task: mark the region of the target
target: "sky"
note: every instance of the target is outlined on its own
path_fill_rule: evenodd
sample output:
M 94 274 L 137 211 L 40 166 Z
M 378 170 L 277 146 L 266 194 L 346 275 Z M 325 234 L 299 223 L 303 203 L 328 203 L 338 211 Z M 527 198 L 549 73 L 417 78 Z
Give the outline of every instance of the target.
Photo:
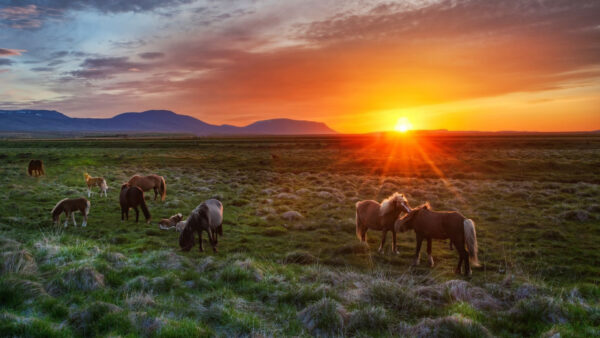
M 53 109 L 73 117 L 110 117 L 123 112 L 166 109 L 211 123 L 242 125 L 269 118 L 291 118 L 324 122 L 339 132 L 360 133 L 393 129 L 399 119 L 409 121 L 414 129 L 558 131 L 600 130 L 600 1 L 577 0 L 514 1 L 464 0 L 451 1 L 275 0 L 89 0 L 0 0 L 0 109 Z

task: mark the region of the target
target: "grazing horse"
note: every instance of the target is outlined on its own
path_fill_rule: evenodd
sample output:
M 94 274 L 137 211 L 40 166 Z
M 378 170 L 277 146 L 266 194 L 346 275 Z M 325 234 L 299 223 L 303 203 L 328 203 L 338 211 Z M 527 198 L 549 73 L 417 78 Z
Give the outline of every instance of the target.
M 131 186 L 127 183 L 124 183 L 121 187 L 120 197 L 119 198 L 121 209 L 121 219 L 122 221 L 126 219 L 128 220 L 128 214 L 129 208 L 133 208 L 136 214 L 136 224 L 139 219 L 139 215 L 138 206 L 142 207 L 141 208 L 147 223 L 150 223 L 151 215 L 147 207 L 142 189 L 136 186 Z
M 159 228 L 163 230 L 169 230 L 175 228 L 176 228 L 177 224 L 182 221 L 183 218 L 181 213 L 178 213 L 174 215 L 167 219 L 162 219 L 158 222 L 159 224 Z
M 206 231 L 208 234 L 210 243 L 215 253 L 217 252 L 218 235 L 223 236 L 222 222 L 223 220 L 223 207 L 221 202 L 215 199 L 209 199 L 195 208 L 185 222 L 185 228 L 181 232 L 179 238 L 179 245 L 183 251 L 188 251 L 193 247 L 195 239 L 194 233 L 197 232 L 199 236 L 199 249 L 201 253 L 203 251 L 202 238 L 202 231 Z
M 87 199 L 83 198 L 79 198 L 71 199 L 65 198 L 57 203 L 51 212 L 52 218 L 54 223 L 58 225 L 60 221 L 60 217 L 63 212 L 66 214 L 66 219 L 64 223 L 64 227 L 68 226 L 69 215 L 70 217 L 71 215 L 74 226 L 77 226 L 74 213 L 77 211 L 81 212 L 84 218 L 82 223 L 82 227 L 85 227 L 87 224 L 87 216 L 88 216 L 91 204 Z
M 29 164 L 28 165 L 28 174 L 31 176 L 41 176 L 45 174 L 44 168 L 42 160 L 30 160 Z
M 382 239 L 378 251 L 382 253 L 388 231 L 392 231 L 393 237 L 393 245 L 392 252 L 398 253 L 396 245 L 396 231 L 394 228 L 394 223 L 402 211 L 409 213 L 411 211 L 407 200 L 404 195 L 396 192 L 390 196 L 381 203 L 371 200 L 360 201 L 356 203 L 356 233 L 359 240 L 366 242 L 367 237 L 366 233 L 368 229 L 383 231 Z
M 88 197 L 92 196 L 91 195 L 91 189 L 96 186 L 100 188 L 100 195 L 101 197 L 103 192 L 106 198 L 107 197 L 107 193 L 108 187 L 106 181 L 103 177 L 92 177 L 86 172 L 84 175 L 88 190 Z
M 416 235 L 416 251 L 413 265 L 418 265 L 420 250 L 423 239 L 427 239 L 427 250 L 430 267 L 434 265 L 431 254 L 431 249 L 432 239 L 449 239 L 456 249 L 459 255 L 459 261 L 455 273 L 461 274 L 461 263 L 464 262 L 465 271 L 465 275 L 470 276 L 472 272 L 468 261 L 472 260 L 472 265 L 477 267 L 479 264 L 477 254 L 478 249 L 475 225 L 471 219 L 468 219 L 458 212 L 450 211 L 441 212 L 439 211 L 432 211 L 428 202 L 416 208 L 396 221 L 394 227 L 397 231 L 404 232 L 414 228 Z
M 166 193 L 166 183 L 164 177 L 153 174 L 146 176 L 133 175 L 127 183 L 133 186 L 138 186 L 144 191 L 154 190 L 154 199 L 155 201 L 159 192 L 161 196 L 161 200 L 165 201 Z

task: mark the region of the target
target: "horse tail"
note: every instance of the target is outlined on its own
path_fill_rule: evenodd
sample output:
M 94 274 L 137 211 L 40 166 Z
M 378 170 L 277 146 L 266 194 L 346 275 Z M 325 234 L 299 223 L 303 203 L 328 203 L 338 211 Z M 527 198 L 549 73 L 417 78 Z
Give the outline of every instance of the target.
M 166 197 L 166 183 L 164 177 L 160 176 L 160 186 L 159 190 L 161 194 L 161 200 L 164 201 Z
M 477 255 L 478 249 L 477 239 L 476 235 L 475 224 L 471 219 L 465 219 L 463 223 L 464 225 L 464 232 L 465 240 L 469 254 L 470 259 L 472 265 L 476 267 L 480 266 Z
M 362 238 L 364 234 L 364 230 L 362 224 L 362 223 L 360 220 L 359 211 L 358 207 L 360 202 L 358 202 L 355 204 L 356 208 L 356 234 L 358 239 L 362 241 Z
M 149 222 L 151 218 L 151 215 L 147 207 L 143 193 L 143 191 L 141 195 L 141 200 L 140 205 L 145 218 Z M 141 192 L 141 189 L 140 190 Z

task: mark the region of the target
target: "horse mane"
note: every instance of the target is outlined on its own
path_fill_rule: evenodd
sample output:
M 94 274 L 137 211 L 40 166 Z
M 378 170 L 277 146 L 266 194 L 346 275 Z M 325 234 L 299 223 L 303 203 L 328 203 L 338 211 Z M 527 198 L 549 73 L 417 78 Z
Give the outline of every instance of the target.
M 424 209 L 431 210 L 431 207 L 429 201 L 426 201 L 426 202 L 412 209 L 415 210 L 419 209 Z
M 57 210 L 57 208 L 65 201 L 69 199 L 67 198 L 63 198 L 65 199 L 60 200 L 54 207 L 51 212 L 51 215 L 54 215 Z
M 414 216 L 415 217 L 421 210 L 431 210 L 431 207 L 428 201 L 414 208 L 408 213 L 401 217 L 399 220 L 405 222 L 410 222 Z
M 406 201 L 406 199 L 404 195 L 400 193 L 396 192 L 395 192 L 387 198 L 381 203 L 380 211 L 380 215 L 384 215 L 391 211 L 390 209 L 394 207 L 394 202 L 399 199 Z

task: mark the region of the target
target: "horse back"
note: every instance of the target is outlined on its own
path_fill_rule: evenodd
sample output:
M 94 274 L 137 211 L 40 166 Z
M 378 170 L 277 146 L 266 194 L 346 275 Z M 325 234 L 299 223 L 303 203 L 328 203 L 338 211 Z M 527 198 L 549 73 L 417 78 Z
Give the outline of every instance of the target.
M 442 211 L 422 210 L 416 217 L 414 221 L 414 226 L 415 232 L 422 234 L 425 238 L 434 238 L 443 239 L 453 237 L 464 233 L 463 222 L 465 218 L 463 215 L 458 212 L 452 211 Z
M 364 200 L 356 203 L 356 216 L 361 223 L 371 229 L 378 230 L 383 230 L 385 224 L 382 220 L 380 213 L 380 204 L 373 200 Z M 393 220 L 391 223 L 393 227 Z

